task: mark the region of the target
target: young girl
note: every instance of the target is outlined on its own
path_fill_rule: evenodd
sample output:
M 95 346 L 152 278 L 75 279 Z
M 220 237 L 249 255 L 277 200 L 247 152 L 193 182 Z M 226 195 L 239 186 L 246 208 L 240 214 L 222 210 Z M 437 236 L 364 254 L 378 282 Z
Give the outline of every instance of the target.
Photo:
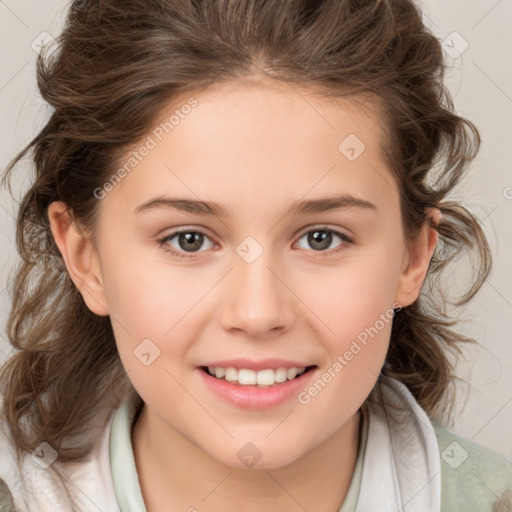
M 451 98 L 443 84 L 443 56 L 439 41 L 426 29 L 413 0 L 122 0 L 73 1 L 55 55 L 38 61 L 38 88 L 54 110 L 44 129 L 9 165 L 7 172 L 31 149 L 36 178 L 21 203 L 16 236 L 21 259 L 14 283 L 8 334 L 15 351 L 2 368 L 1 511 L 162 511 L 473 512 L 512 510 L 512 465 L 506 458 L 446 430 L 453 404 L 453 368 L 449 358 L 467 338 L 454 331 L 437 283 L 448 262 L 464 250 L 474 250 L 478 278 L 458 303 L 465 304 L 477 291 L 490 271 L 490 248 L 475 216 L 448 196 L 479 149 L 477 128 L 454 112 Z

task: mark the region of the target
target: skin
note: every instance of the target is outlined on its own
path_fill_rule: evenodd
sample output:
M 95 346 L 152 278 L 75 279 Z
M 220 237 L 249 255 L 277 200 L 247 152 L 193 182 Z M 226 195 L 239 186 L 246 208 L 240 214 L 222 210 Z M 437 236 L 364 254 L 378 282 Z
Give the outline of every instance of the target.
M 77 228 L 62 202 L 52 203 L 48 209 L 52 232 L 71 276 L 89 308 L 98 315 L 110 315 L 122 364 L 145 404 L 131 434 L 141 487 L 148 511 L 175 510 L 294 510 L 337 511 L 343 502 L 353 474 L 359 444 L 360 407 L 374 386 L 388 350 L 391 321 L 306 405 L 294 398 L 265 410 L 245 410 L 222 400 L 205 386 L 196 367 L 208 361 L 244 357 L 256 360 L 274 356 L 318 365 L 318 377 L 349 349 L 352 341 L 398 303 L 404 307 L 416 301 L 437 241 L 437 232 L 425 222 L 419 237 L 405 244 L 402 227 L 398 192 L 383 154 L 378 113 L 348 98 L 329 100 L 308 90 L 261 82 L 257 84 L 220 84 L 192 95 L 199 103 L 148 155 L 101 200 L 95 240 Z M 136 207 L 161 194 L 219 202 L 232 212 L 231 218 L 210 217 L 161 207 L 137 213 Z M 352 207 L 321 213 L 287 214 L 292 201 L 313 199 L 347 193 L 374 203 L 376 210 Z M 192 251 L 177 237 L 160 246 L 157 240 L 183 227 L 206 234 L 202 246 Z M 367 148 L 352 162 L 337 149 L 348 134 L 356 134 Z M 349 244 L 333 233 L 330 245 L 308 242 L 307 233 L 316 228 L 332 229 L 353 238 Z M 145 338 L 160 348 L 160 355 L 147 367 L 132 353 Z M 235 251 L 248 235 L 255 239 L 264 252 L 250 264 Z M 249 441 L 263 454 L 256 466 L 247 469 L 236 454 Z M 162 108 L 162 121 L 187 101 L 189 95 Z M 179 259 L 170 249 L 192 257 Z

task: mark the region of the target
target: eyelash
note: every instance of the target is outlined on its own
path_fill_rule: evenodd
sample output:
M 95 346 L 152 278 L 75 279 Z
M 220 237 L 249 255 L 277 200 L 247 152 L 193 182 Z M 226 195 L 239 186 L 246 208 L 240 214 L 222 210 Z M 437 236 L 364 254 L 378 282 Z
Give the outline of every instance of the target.
M 331 233 L 339 237 L 344 243 L 340 244 L 337 248 L 327 251 L 312 251 L 317 253 L 317 257 L 327 257 L 341 252 L 345 250 L 354 243 L 352 239 L 343 233 L 329 228 L 325 226 L 321 227 L 317 227 L 309 230 L 302 233 L 298 239 L 300 240 L 303 236 L 316 231 L 323 231 Z M 164 247 L 164 245 L 178 235 L 184 233 L 199 233 L 209 238 L 206 234 L 201 231 L 190 229 L 176 231 L 157 240 L 159 247 L 179 258 L 187 259 L 195 257 L 197 253 L 203 251 L 197 251 L 194 253 L 187 254 L 168 247 Z

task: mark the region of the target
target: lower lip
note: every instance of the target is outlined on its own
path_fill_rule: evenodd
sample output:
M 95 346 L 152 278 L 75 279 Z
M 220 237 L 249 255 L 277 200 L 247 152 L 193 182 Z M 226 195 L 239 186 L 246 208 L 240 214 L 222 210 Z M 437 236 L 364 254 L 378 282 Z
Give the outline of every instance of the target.
M 208 388 L 229 402 L 239 407 L 249 409 L 264 409 L 276 406 L 297 395 L 310 379 L 317 369 L 316 366 L 293 380 L 277 383 L 268 387 L 259 387 L 255 386 L 234 384 L 225 380 L 216 378 L 199 368 L 197 368 Z

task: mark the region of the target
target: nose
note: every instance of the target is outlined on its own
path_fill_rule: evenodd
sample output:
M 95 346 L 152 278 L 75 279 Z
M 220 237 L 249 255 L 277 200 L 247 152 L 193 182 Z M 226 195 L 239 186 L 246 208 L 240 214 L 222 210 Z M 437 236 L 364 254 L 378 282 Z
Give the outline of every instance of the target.
M 234 268 L 230 273 L 227 286 L 221 293 L 225 293 L 221 315 L 221 322 L 224 329 L 235 332 L 240 330 L 252 339 L 263 339 L 287 330 L 291 327 L 294 318 L 293 303 L 298 302 L 294 297 L 286 278 L 282 271 L 276 268 L 269 256 L 270 251 L 265 251 L 254 261 L 249 263 L 242 258 L 236 255 Z

